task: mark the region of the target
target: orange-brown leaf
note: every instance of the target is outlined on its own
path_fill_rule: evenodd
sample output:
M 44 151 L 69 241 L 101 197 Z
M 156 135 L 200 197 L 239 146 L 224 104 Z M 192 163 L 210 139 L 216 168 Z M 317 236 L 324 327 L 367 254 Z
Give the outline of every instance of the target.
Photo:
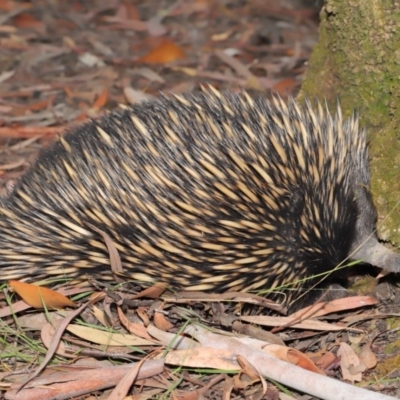
M 279 345 L 269 344 L 263 348 L 263 351 L 277 358 L 313 372 L 325 375 L 323 371 L 315 365 L 315 364 L 309 357 L 298 350 Z
M 325 375 L 322 370 L 317 367 L 314 362 L 307 357 L 306 355 L 295 349 L 288 349 L 287 354 L 287 360 L 293 364 L 298 366 L 304 369 L 323 375 Z
M 167 320 L 165 316 L 161 313 L 159 312 L 155 312 L 154 317 L 154 325 L 159 329 L 163 331 L 167 331 L 173 328 L 174 326 L 171 322 Z
M 130 2 L 125 0 L 124 2 L 123 0 L 123 6 L 124 6 L 126 10 L 127 18 L 131 20 L 140 20 L 140 14 L 137 8 Z
M 168 285 L 167 285 L 163 283 L 156 283 L 150 287 L 143 290 L 139 293 L 131 297 L 131 299 L 136 299 L 146 297 L 155 299 L 160 297 L 163 292 L 164 292 Z
M 184 52 L 181 47 L 180 47 L 170 40 L 166 39 L 162 44 L 155 48 L 145 55 L 139 59 L 139 62 L 148 63 L 153 64 L 166 63 L 177 60 L 178 59 L 182 59 L 186 57 Z
M 15 138 L 31 138 L 35 136 L 45 136 L 52 137 L 64 131 L 65 127 L 60 126 L 56 127 L 48 127 L 24 126 L 22 127 L 0 127 L 0 137 Z
M 94 107 L 97 111 L 98 110 L 102 109 L 105 105 L 108 99 L 108 89 L 106 88 L 105 87 L 98 97 L 93 105 L 93 109 Z
M 55 96 L 50 96 L 50 97 L 40 101 L 34 103 L 21 105 L 17 107 L 15 107 L 13 111 L 13 115 L 25 115 L 28 113 L 26 112 L 39 111 L 48 108 L 53 102 L 55 98 Z
M 65 296 L 57 292 L 47 288 L 14 280 L 9 282 L 9 286 L 13 288 L 14 290 L 26 303 L 35 308 L 43 308 L 44 303 L 48 309 L 58 309 L 66 307 L 75 307 L 75 303 Z
M 142 338 L 146 339 L 153 340 L 151 336 L 147 333 L 147 331 L 146 327 L 142 324 L 131 322 L 125 315 L 122 310 L 120 306 L 117 306 L 118 315 L 123 326 L 131 333 Z
M 299 86 L 299 82 L 296 79 L 292 78 L 287 78 L 285 79 L 279 80 L 273 87 L 274 92 L 276 92 L 280 95 L 285 96 Z
M 31 15 L 27 13 L 21 13 L 15 17 L 14 22 L 18 27 L 27 28 L 40 28 L 43 26 L 43 22 L 40 21 Z

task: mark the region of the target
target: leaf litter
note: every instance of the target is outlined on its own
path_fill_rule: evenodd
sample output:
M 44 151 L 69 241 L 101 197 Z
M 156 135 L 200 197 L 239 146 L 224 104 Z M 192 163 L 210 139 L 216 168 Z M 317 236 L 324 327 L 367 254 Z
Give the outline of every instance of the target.
M 86 287 L 68 286 L 68 282 L 52 282 L 53 291 L 44 290 L 39 281 L 32 285 L 14 281 L 0 298 L 1 355 L 0 395 L 7 399 L 58 399 L 92 395 L 117 399 L 133 394 L 138 398 L 202 399 L 239 398 L 269 399 L 306 392 L 317 398 L 337 398 L 343 389 L 347 398 L 360 394 L 340 381 L 359 382 L 378 392 L 361 392 L 378 400 L 385 383 L 375 381 L 372 370 L 383 356 L 384 343 L 397 340 L 385 321 L 390 316 L 398 316 L 389 308 L 379 310 L 371 296 L 355 296 L 342 301 L 323 302 L 288 317 L 276 316 L 282 308 L 259 295 L 239 293 L 174 293 L 159 285 L 144 290 L 133 283 L 111 286 L 89 280 Z M 0 195 L 10 193 L 18 177 L 28 169 L 41 149 L 50 145 L 56 136 L 84 121 L 120 106 L 159 96 L 160 91 L 179 93 L 197 90 L 202 85 L 211 84 L 219 89 L 237 90 L 242 87 L 252 93 L 276 91 L 284 98 L 297 93 L 318 32 L 318 5 L 292 0 L 287 2 L 254 0 L 238 1 L 206 0 L 147 2 L 130 0 L 49 2 L 42 0 L 32 2 L 0 0 L 0 138 Z M 110 252 L 110 265 L 116 276 L 122 267 L 110 238 L 102 235 Z M 268 379 L 288 385 L 285 394 L 282 386 L 272 384 Z M 275 310 L 275 315 L 263 315 L 266 308 Z M 324 393 L 318 392 L 318 386 L 324 387 Z

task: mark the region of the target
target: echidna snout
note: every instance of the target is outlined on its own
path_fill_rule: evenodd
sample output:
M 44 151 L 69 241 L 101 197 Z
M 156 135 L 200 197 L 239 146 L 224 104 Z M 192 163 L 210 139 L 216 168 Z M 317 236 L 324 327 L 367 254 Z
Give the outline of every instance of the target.
M 376 214 L 369 191 L 370 184 L 366 138 L 355 117 L 344 120 L 339 108 L 333 117 L 320 103 L 314 109 L 308 102 L 303 108 L 292 99 L 286 104 L 276 97 L 271 101 L 242 94 L 222 94 L 212 90 L 201 94 L 163 98 L 131 107 L 83 125 L 65 135 L 49 149 L 43 152 L 28 173 L 23 176 L 0 208 L 1 245 L 0 250 L 1 279 L 35 280 L 54 277 L 112 279 L 107 249 L 102 238 L 91 226 L 107 233 L 120 253 L 125 277 L 147 283 L 163 281 L 188 290 L 280 290 L 285 292 L 287 304 L 314 283 L 307 278 L 332 270 L 350 256 L 395 271 L 399 269 L 399 256 L 382 249 L 374 234 Z
M 355 229 L 355 233 L 349 255 L 349 260 L 359 260 L 391 272 L 400 272 L 400 255 L 390 250 L 379 242 L 376 233 L 376 225 L 377 215 L 375 207 L 373 203 L 369 188 L 359 188 L 355 190 L 358 213 Z

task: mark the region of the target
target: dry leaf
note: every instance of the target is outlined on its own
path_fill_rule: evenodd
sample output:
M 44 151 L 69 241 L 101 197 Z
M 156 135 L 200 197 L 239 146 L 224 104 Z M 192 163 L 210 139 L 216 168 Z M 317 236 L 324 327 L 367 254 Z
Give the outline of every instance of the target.
M 306 355 L 295 349 L 288 349 L 287 355 L 287 359 L 289 362 L 302 368 L 323 375 L 325 375 L 325 373 L 317 367 L 313 361 L 309 359 Z
M 112 346 L 133 346 L 154 345 L 154 342 L 135 336 L 127 334 L 114 333 L 101 330 L 94 328 L 72 324 L 68 326 L 67 330 L 72 333 L 81 338 L 91 342 L 103 345 Z
M 148 315 L 147 313 L 147 309 L 144 307 L 138 307 L 137 311 L 136 309 L 137 314 L 139 317 L 143 322 L 144 326 L 146 327 L 150 324 L 150 320 Z
M 255 324 L 267 326 L 289 326 L 292 328 L 311 330 L 326 331 L 335 331 L 342 330 L 345 328 L 343 326 L 335 325 L 331 323 L 326 323 L 321 321 L 315 320 L 307 320 L 295 323 L 292 317 L 282 317 L 260 316 L 241 316 L 239 320 Z
M 65 126 L 50 127 L 20 126 L 21 127 L 15 126 L 17 127 L 0 127 L 0 137 L 13 138 L 25 138 L 40 137 L 44 136 L 49 137 L 53 137 L 64 132 L 65 130 Z
M 323 303 L 318 303 L 311 306 L 306 307 L 292 314 L 290 317 L 295 318 L 299 318 L 303 319 L 312 317 L 313 318 L 319 317 L 331 313 L 353 309 L 376 304 L 379 302 L 371 296 L 351 296 L 349 297 L 342 298 Z
M 107 398 L 109 400 L 117 400 L 126 399 L 129 391 L 132 385 L 135 381 L 139 373 L 141 367 L 146 361 L 145 357 L 131 368 L 127 374 L 121 379 L 111 393 Z
M 34 111 L 38 111 L 49 108 L 53 103 L 55 99 L 55 96 L 51 96 L 47 98 L 46 99 L 35 102 L 28 104 L 18 105 L 18 107 L 14 107 L 13 110 L 12 114 L 21 116 Z
M 314 360 L 315 363 L 320 369 L 325 370 L 332 366 L 338 359 L 336 355 L 332 352 L 331 351 L 327 351 L 327 352 L 318 357 L 313 357 L 310 353 L 310 358 Z
M 258 393 L 254 392 L 252 396 L 254 398 L 263 398 L 263 397 L 267 391 L 267 384 L 265 380 L 261 375 L 257 369 L 244 357 L 238 355 L 237 360 L 242 369 L 239 374 L 234 377 L 233 381 L 235 389 L 244 389 L 256 383 L 260 382 L 263 390 L 257 390 Z
M 109 93 L 107 88 L 104 88 L 97 98 L 95 102 L 92 107 L 92 108 L 96 110 L 100 110 L 104 107 L 107 102 Z
M 362 371 L 356 370 L 353 368 L 360 366 L 360 362 L 359 358 L 351 347 L 346 343 L 342 342 L 338 351 L 337 354 L 341 359 L 340 364 L 343 379 L 349 381 L 353 383 L 357 381 L 358 382 L 362 380 Z
M 372 352 L 371 347 L 372 341 L 370 341 L 364 345 L 361 350 L 359 356 L 360 362 L 365 365 L 367 369 L 371 369 L 375 367 L 377 364 L 377 360 L 376 355 Z
M 283 79 L 282 79 L 277 82 L 273 87 L 273 91 L 281 95 L 282 96 L 286 96 L 289 94 L 287 93 L 291 93 L 298 87 L 299 87 L 300 83 L 299 81 L 291 77 Z
M 125 315 L 120 307 L 118 305 L 117 309 L 118 315 L 123 326 L 131 333 L 139 337 L 146 339 L 152 340 L 151 336 L 147 333 L 147 331 L 146 327 L 139 323 L 135 323 L 128 320 L 128 319 Z
M 33 307 L 39 309 L 43 308 L 43 303 L 49 309 L 60 309 L 66 307 L 76 307 L 75 303 L 65 296 L 57 292 L 47 288 L 31 284 L 13 280 L 9 282 L 9 286 L 13 288 L 16 293 L 28 304 Z
M 11 388 L 7 393 L 8 399 L 19 399 L 23 400 L 30 399 L 57 399 L 87 398 L 84 395 L 110 388 L 118 384 L 123 378 L 137 363 L 127 364 L 109 367 L 81 367 L 74 365 L 61 367 L 56 366 L 50 370 L 51 373 L 46 374 L 34 379 L 31 383 L 27 384 L 26 389 L 19 390 L 19 383 L 12 384 Z M 161 360 L 147 360 L 140 369 L 135 385 L 147 386 L 148 382 L 154 381 L 153 377 L 162 374 L 164 367 L 164 362 Z
M 127 19 L 136 20 L 140 20 L 140 14 L 137 8 L 129 1 L 125 0 L 123 3 L 123 7 L 125 7 L 125 10 Z
M 161 312 L 155 312 L 153 320 L 154 320 L 154 324 L 157 328 L 162 330 L 164 331 L 168 331 L 174 327 L 174 325 L 169 321 L 166 318 Z
M 139 293 L 135 295 L 130 297 L 130 299 L 136 299 L 145 297 L 155 299 L 160 297 L 163 292 L 164 292 L 168 285 L 161 283 L 157 283 L 152 286 L 148 288 L 145 289 Z
M 112 271 L 116 276 L 115 277 L 117 283 L 120 279 L 117 274 L 121 273 L 122 275 L 123 271 L 122 263 L 120 258 L 119 253 L 113 241 L 109 235 L 105 232 L 98 228 L 92 224 L 87 223 L 87 225 L 97 233 L 101 235 L 107 247 L 109 253 L 110 261 L 110 266 Z
M 172 41 L 167 39 L 160 45 L 152 50 L 144 56 L 137 60 L 140 62 L 154 64 L 162 64 L 177 60 L 178 59 L 184 59 L 186 56 L 182 49 Z
M 111 321 L 109 319 L 108 315 L 101 309 L 95 306 L 93 306 L 91 311 L 96 318 L 103 326 L 107 327 L 111 327 L 112 325 Z
M 14 18 L 14 24 L 19 27 L 26 28 L 35 28 L 33 29 L 39 28 L 37 29 L 43 28 L 44 25 L 43 22 L 38 20 L 30 14 L 26 13 L 21 13 Z
M 298 366 L 304 369 L 323 375 L 325 375 L 325 373 L 317 367 L 313 361 L 306 355 L 299 351 L 298 350 L 279 345 L 269 344 L 263 348 L 263 352 L 267 353 L 276 357 L 282 360 Z
M 49 323 L 46 323 L 41 330 L 41 337 L 43 344 L 47 347 L 45 348 L 49 348 L 56 331 L 53 326 Z M 60 341 L 55 351 L 58 355 L 68 358 L 76 358 L 76 355 L 71 352 L 72 351 L 67 352 L 65 344 L 61 341 Z

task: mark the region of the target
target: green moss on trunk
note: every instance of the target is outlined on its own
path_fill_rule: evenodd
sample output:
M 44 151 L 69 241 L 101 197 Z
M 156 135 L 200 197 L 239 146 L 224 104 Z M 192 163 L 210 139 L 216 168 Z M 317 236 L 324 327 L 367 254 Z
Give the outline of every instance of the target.
M 300 100 L 309 97 L 326 98 L 332 108 L 339 98 L 345 114 L 349 115 L 355 108 L 360 113 L 363 125 L 367 127 L 370 140 L 372 187 L 375 201 L 380 216 L 379 236 L 400 244 L 400 206 L 396 206 L 400 200 L 400 31 L 400 3 L 389 0 L 327 0 L 321 12 L 320 36 L 310 61 L 308 71 L 299 96 Z

